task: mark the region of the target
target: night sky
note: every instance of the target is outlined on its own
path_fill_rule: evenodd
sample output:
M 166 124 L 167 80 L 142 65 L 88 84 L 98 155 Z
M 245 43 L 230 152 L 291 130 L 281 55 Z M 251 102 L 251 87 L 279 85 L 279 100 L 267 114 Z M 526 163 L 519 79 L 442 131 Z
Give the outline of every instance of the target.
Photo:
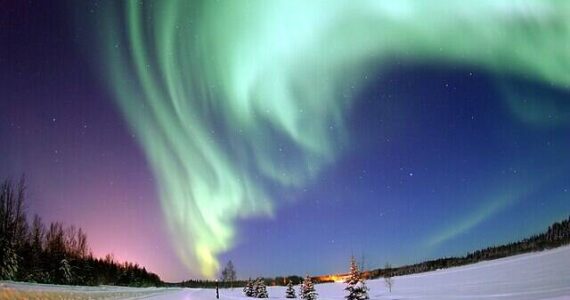
M 366 268 L 380 267 L 387 262 L 397 265 L 466 252 L 527 237 L 570 215 L 570 5 L 554 1 L 494 1 L 471 4 L 436 0 L 426 7 L 421 1 L 328 3 L 234 1 L 230 2 L 153 1 L 121 3 L 117 1 L 0 1 L 0 178 L 16 179 L 25 174 L 28 186 L 28 214 L 83 227 L 95 256 L 113 253 L 117 259 L 136 262 L 169 281 L 212 276 L 229 258 L 235 263 L 239 277 L 321 274 L 346 271 L 350 255 L 364 259 Z

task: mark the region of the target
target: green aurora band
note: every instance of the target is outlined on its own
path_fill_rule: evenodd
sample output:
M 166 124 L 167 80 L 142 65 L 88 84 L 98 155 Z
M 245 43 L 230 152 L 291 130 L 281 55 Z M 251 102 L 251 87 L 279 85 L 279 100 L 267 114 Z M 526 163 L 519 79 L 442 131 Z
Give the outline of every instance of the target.
M 266 187 L 298 188 L 317 176 L 322 167 L 332 163 L 349 141 L 344 122 L 352 100 L 350 95 L 367 83 L 362 78 L 398 61 L 433 62 L 471 66 L 502 76 L 523 76 L 564 90 L 570 87 L 570 1 L 543 0 L 525 1 L 498 0 L 458 1 L 293 1 L 203 1 L 169 0 L 165 1 L 106 1 L 95 22 L 101 55 L 100 67 L 112 90 L 119 106 L 143 148 L 157 181 L 163 210 L 179 256 L 195 275 L 198 267 L 202 276 L 212 278 L 218 269 L 217 255 L 232 248 L 236 241 L 235 220 L 256 216 L 272 216 L 276 204 Z M 493 211 L 506 205 L 492 202 L 462 228 L 471 228 Z M 531 116 L 526 116 L 524 108 L 513 115 L 539 123 L 542 117 L 535 106 Z M 460 233 L 451 230 L 433 241 L 442 241 Z

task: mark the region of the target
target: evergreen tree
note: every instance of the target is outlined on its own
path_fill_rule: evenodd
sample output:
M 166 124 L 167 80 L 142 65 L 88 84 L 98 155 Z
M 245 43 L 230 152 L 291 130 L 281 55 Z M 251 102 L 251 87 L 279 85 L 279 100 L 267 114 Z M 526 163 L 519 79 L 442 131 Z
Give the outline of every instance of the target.
M 301 299 L 306 300 L 316 300 L 318 296 L 315 289 L 313 284 L 311 278 L 307 275 L 304 280 L 300 287 L 300 295 Z
M 2 260 L 0 260 L 0 279 L 5 280 L 11 280 L 15 279 L 16 274 L 18 270 L 18 256 L 13 243 L 4 239 L 0 241 L 0 252 L 2 252 Z
M 365 300 L 369 299 L 368 293 L 368 289 L 355 261 L 354 257 L 351 258 L 350 274 L 348 278 L 347 278 L 345 282 L 348 286 L 344 289 L 349 293 L 345 297 L 346 300 Z
M 259 278 L 256 280 L 255 287 L 255 297 L 260 298 L 268 298 L 268 294 L 266 286 L 264 281 L 263 278 Z
M 25 260 L 28 265 L 28 274 L 24 280 L 29 281 L 42 283 L 46 283 L 46 274 L 42 268 L 42 258 L 43 248 L 42 244 L 44 239 L 45 233 L 45 228 L 39 216 L 35 214 L 29 236 L 29 247 L 30 252 L 28 256 Z
M 297 298 L 296 295 L 295 288 L 294 290 L 293 284 L 291 280 L 289 280 L 287 285 L 286 294 L 286 298 Z
M 63 283 L 68 284 L 72 283 L 73 281 L 73 277 L 71 265 L 70 265 L 68 260 L 64 258 L 60 262 L 60 266 L 59 270 L 61 274 L 61 277 L 63 281 Z
M 247 283 L 243 290 L 245 296 L 248 297 L 254 297 L 255 293 L 254 287 L 254 283 L 250 278 Z
M 243 291 L 244 294 L 247 298 L 249 283 L 250 285 L 251 280 L 248 280 L 242 291 Z
M 0 280 L 15 280 L 20 270 L 20 264 L 22 261 L 22 254 L 27 238 L 27 226 L 24 203 L 25 193 L 25 183 L 23 177 L 15 188 L 9 180 L 4 181 L 0 186 Z

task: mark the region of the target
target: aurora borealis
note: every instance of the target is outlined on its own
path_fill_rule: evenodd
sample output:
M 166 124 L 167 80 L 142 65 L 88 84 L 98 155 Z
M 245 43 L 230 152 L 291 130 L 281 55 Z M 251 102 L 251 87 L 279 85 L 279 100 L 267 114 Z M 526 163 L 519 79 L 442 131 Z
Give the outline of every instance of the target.
M 455 254 L 530 234 L 570 211 L 568 192 L 570 108 L 570 2 L 561 1 L 348 1 L 95 1 L 62 5 L 70 32 L 56 35 L 73 38 L 74 64 L 58 80 L 76 82 L 72 73 L 76 71 L 98 83 L 80 84 L 100 98 L 70 97 L 50 87 L 42 94 L 54 95 L 51 101 L 103 102 L 107 113 L 126 122 L 128 128 L 100 126 L 98 136 L 134 136 L 124 147 L 122 138 L 111 139 L 102 148 L 128 147 L 115 161 L 123 161 L 137 144 L 145 159 L 134 154 L 132 165 L 150 165 L 130 173 L 132 166 L 117 171 L 131 181 L 152 176 L 147 203 L 160 203 L 161 211 L 151 208 L 144 210 L 167 227 L 170 246 L 185 266 L 174 273 L 214 278 L 222 260 L 233 257 L 245 275 L 320 272 L 335 272 L 345 264 L 344 256 L 366 252 L 371 264 L 381 265 L 387 260 L 405 264 L 427 257 Z M 0 159 L 11 175 L 33 164 Z M 27 142 L 0 152 L 4 158 L 16 155 Z M 136 193 L 125 192 L 123 200 L 137 207 Z M 68 153 L 85 148 L 95 141 L 69 147 Z M 276 262 L 271 259 L 293 252 L 298 256 Z M 0 137 L 20 136 L 16 131 L 0 130 Z M 26 94 L 17 90 L 8 99 L 15 102 Z M 250 257 L 255 251 L 265 259 L 263 265 Z M 17 121 L 1 115 L 4 128 Z M 42 102 L 42 95 L 34 95 L 29 103 Z M 22 140 L 33 140 L 40 133 L 30 133 Z M 81 205 L 77 204 L 74 213 L 81 215 Z M 58 53 L 46 57 L 57 61 Z M 97 112 L 87 111 L 86 118 Z

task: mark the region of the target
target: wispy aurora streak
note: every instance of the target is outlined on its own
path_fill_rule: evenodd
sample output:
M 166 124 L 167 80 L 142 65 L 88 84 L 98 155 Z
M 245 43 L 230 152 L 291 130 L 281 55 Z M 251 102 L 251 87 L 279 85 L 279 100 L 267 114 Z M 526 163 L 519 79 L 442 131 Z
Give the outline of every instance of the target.
M 103 26 L 97 29 L 103 49 L 102 64 L 117 101 L 144 150 L 157 178 L 163 209 L 179 255 L 192 271 L 199 266 L 202 276 L 212 277 L 218 268 L 217 255 L 231 248 L 235 241 L 235 219 L 260 215 L 272 215 L 275 205 L 267 185 L 289 188 L 299 187 L 315 176 L 324 165 L 334 162 L 343 143 L 348 141 L 343 119 L 351 101 L 345 91 L 360 87 L 365 74 L 376 73 L 381 67 L 393 63 L 394 59 L 470 65 L 502 75 L 523 76 L 564 89 L 570 87 L 570 1 L 521 1 L 501 0 L 457 1 L 205 1 L 164 1 L 108 1 L 99 17 Z

